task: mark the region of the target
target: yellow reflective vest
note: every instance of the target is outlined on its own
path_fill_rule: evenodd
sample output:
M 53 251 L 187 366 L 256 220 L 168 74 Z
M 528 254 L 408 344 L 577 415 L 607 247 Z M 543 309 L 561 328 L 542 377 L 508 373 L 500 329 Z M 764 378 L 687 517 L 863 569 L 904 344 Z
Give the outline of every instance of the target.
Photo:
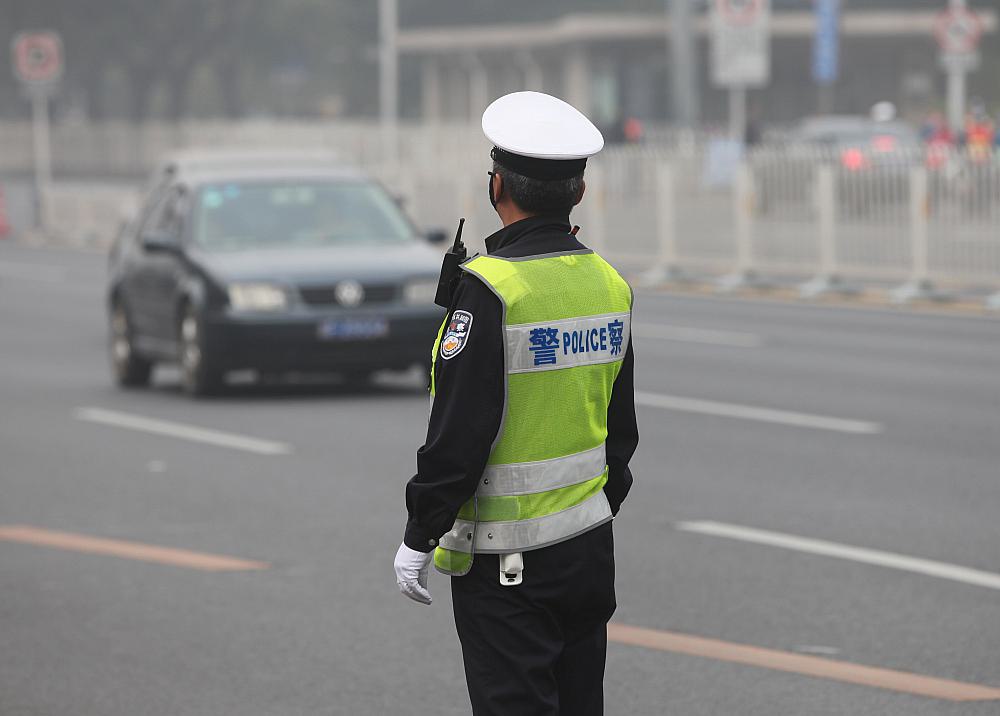
M 435 567 L 446 574 L 463 575 L 470 570 L 474 553 L 510 553 L 527 551 L 568 540 L 613 518 L 603 488 L 608 476 L 605 454 L 608 404 L 629 342 L 633 292 L 613 267 L 591 250 L 580 250 L 520 258 L 477 256 L 464 263 L 461 269 L 478 278 L 499 298 L 502 306 L 506 373 L 504 419 L 475 494 L 462 506 L 452 529 L 442 537 L 434 556 Z M 434 346 L 434 360 L 438 361 L 441 332 Z

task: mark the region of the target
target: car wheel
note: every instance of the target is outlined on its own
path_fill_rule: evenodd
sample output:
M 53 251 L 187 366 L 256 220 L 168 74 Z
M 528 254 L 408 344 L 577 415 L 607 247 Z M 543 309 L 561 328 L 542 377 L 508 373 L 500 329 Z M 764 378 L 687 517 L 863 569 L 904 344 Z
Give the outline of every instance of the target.
M 205 348 L 206 344 L 204 326 L 193 307 L 188 307 L 183 314 L 179 327 L 179 362 L 181 367 L 183 388 L 189 395 L 202 396 L 215 394 L 221 389 L 223 381 L 223 373 L 217 366 L 212 356 Z
M 109 351 L 113 373 L 116 384 L 122 387 L 143 387 L 149 384 L 153 366 L 152 362 L 140 356 L 134 349 L 132 331 L 127 312 L 120 301 L 114 304 L 109 317 Z

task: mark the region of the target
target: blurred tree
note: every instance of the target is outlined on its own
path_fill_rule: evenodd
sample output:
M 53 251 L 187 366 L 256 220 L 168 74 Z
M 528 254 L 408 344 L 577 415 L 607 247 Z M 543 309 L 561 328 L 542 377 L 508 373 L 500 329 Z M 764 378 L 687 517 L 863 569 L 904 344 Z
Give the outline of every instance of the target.
M 123 115 L 139 123 L 155 115 L 177 120 L 195 111 L 200 116 L 223 115 L 237 118 L 248 114 L 311 116 L 336 111 L 356 116 L 377 114 L 377 69 L 374 52 L 377 41 L 377 2 L 355 0 L 0 0 L 0 43 L 6 48 L 14 34 L 23 29 L 52 28 L 63 35 L 67 65 L 59 104 L 73 103 L 94 120 Z M 663 13 L 665 0 L 504 0 L 398 0 L 401 26 L 539 21 L 574 13 L 627 12 Z M 16 84 L 8 71 L 0 71 L 0 116 L 26 116 L 27 104 L 19 99 Z M 849 0 L 854 7 L 944 7 L 945 0 Z M 809 9 L 813 0 L 772 0 L 777 8 Z M 973 8 L 995 6 L 996 0 L 969 0 Z M 997 51 L 992 37 L 984 46 L 984 56 Z M 196 76 L 200 93 L 191 92 Z M 691 0 L 703 8 L 709 0 Z
M 191 81 L 196 73 L 207 68 L 217 77 L 218 112 L 237 117 L 247 113 L 247 100 L 252 97 L 266 111 L 281 113 L 284 108 L 306 113 L 318 110 L 320 98 L 341 93 L 360 109 L 366 107 L 358 74 L 375 70 L 365 59 L 365 49 L 375 35 L 375 6 L 346 0 L 161 0 L 153 3 L 134 0 L 0 0 L 0 42 L 8 43 L 19 30 L 45 28 L 57 30 L 63 38 L 67 63 L 62 95 L 83 96 L 87 113 L 96 120 L 107 116 L 107 86 L 109 73 L 116 68 L 127 78 L 127 117 L 138 122 L 150 117 L 155 96 L 163 95 L 164 116 L 173 120 L 187 115 Z M 308 106 L 282 108 L 268 86 L 277 68 L 299 67 L 317 101 Z M 13 98 L 16 89 L 8 72 L 0 84 L 0 98 Z M 0 101 L 0 111 L 22 103 Z

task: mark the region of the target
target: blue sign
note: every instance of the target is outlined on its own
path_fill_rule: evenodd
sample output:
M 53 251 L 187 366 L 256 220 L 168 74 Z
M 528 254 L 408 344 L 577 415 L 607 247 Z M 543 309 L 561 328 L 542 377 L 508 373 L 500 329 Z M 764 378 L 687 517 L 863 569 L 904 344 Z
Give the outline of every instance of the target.
M 814 0 L 816 16 L 816 34 L 814 39 L 813 50 L 812 75 L 815 82 L 821 84 L 831 84 L 836 81 L 838 74 L 839 50 L 839 18 L 841 6 L 841 0 Z

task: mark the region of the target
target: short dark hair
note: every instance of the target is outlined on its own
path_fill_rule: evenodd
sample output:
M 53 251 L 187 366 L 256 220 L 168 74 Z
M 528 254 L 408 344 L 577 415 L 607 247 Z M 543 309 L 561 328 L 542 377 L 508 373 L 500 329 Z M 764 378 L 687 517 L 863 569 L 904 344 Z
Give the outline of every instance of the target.
M 533 179 L 516 173 L 495 162 L 492 169 L 502 176 L 504 191 L 508 193 L 515 204 L 523 211 L 541 214 L 559 213 L 568 215 L 576 204 L 583 186 L 583 173 L 569 179 L 547 180 Z

